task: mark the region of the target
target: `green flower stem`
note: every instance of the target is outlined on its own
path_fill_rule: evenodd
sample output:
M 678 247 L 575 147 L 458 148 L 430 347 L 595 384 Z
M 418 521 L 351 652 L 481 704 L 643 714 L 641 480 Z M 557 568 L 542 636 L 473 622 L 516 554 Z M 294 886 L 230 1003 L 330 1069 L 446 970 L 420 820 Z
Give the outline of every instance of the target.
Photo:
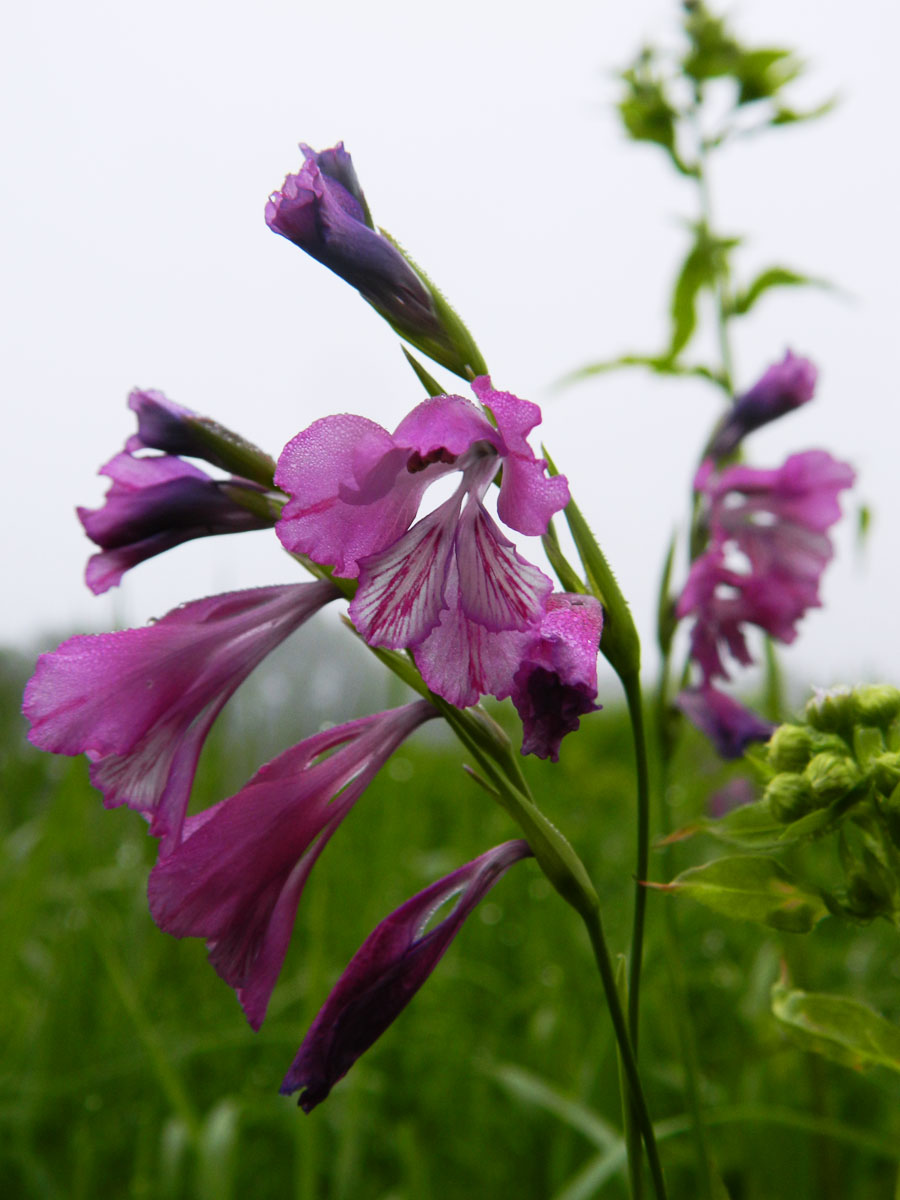
M 721 379 L 727 392 L 733 396 L 733 365 L 728 326 L 729 316 L 726 303 L 725 282 L 722 272 L 717 270 L 715 276 L 715 300 L 717 331 L 721 361 Z M 695 176 L 698 187 L 702 220 L 711 236 L 713 227 L 711 198 L 708 177 L 708 155 L 703 139 L 701 135 L 698 139 L 699 146 Z M 699 125 L 695 109 L 695 123 Z
M 599 910 L 597 908 L 585 922 L 594 953 L 619 1048 L 623 1070 L 627 1078 L 634 1117 L 645 1145 L 649 1168 L 657 1200 L 666 1200 L 667 1194 L 653 1128 L 646 1103 L 624 1013 L 619 999 L 615 976 L 602 927 Z M 636 1173 L 633 1168 L 630 1174 L 633 1180 Z
M 622 677 L 631 722 L 636 762 L 637 786 L 637 847 L 634 904 L 628 990 L 628 1022 L 632 1045 L 636 1055 L 639 1041 L 639 998 L 647 895 L 646 883 L 649 871 L 649 804 L 650 790 L 648 756 L 643 714 L 641 686 L 638 672 Z

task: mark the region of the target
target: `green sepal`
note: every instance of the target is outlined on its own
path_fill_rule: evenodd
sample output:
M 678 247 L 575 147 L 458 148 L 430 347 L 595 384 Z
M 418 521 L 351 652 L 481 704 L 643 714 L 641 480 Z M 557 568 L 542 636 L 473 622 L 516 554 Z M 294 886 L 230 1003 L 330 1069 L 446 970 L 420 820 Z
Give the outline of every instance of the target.
M 736 855 L 717 859 L 703 865 L 686 870 L 669 883 L 647 885 L 661 890 L 687 894 L 712 910 L 736 919 L 758 923 L 786 932 L 804 933 L 810 931 L 829 911 L 819 891 L 807 887 L 795 880 L 772 858 L 752 855 Z
M 474 340 L 462 320 L 425 273 L 386 230 L 379 228 L 379 232 L 404 258 L 419 277 L 429 293 L 435 315 L 444 334 L 441 338 L 430 337 L 397 322 L 380 305 L 372 305 L 400 336 L 432 359 L 467 381 L 490 372 Z
M 557 577 L 564 591 L 577 594 L 583 594 L 586 590 L 585 585 L 563 554 L 559 542 L 555 527 L 551 518 L 546 532 L 542 537 L 542 543 L 549 562 Z
M 206 460 L 234 475 L 250 480 L 269 488 L 274 487 L 275 461 L 262 450 L 238 434 L 208 417 L 192 415 L 183 419 L 199 443 L 209 452 L 204 456 Z
M 565 510 L 565 517 L 586 573 L 589 588 L 604 608 L 604 621 L 600 644 L 601 651 L 622 679 L 638 675 L 640 667 L 640 640 L 628 605 L 608 564 L 588 525 L 574 501 L 570 500 Z M 541 447 L 551 475 L 559 474 L 546 448 Z
M 802 1048 L 857 1070 L 880 1066 L 900 1072 L 900 1030 L 868 1005 L 848 997 L 832 994 L 807 992 L 789 987 L 785 979 L 780 979 L 771 990 L 771 1008 L 774 1016 L 791 1036 Z
M 763 294 L 775 288 L 804 286 L 829 289 L 833 286 L 827 280 L 801 274 L 783 266 L 774 266 L 764 270 L 744 289 L 737 291 L 726 305 L 726 313 L 731 316 L 738 316 L 747 314 Z
M 401 345 L 401 349 L 408 363 L 429 396 L 434 397 L 447 394 L 446 390 L 436 381 L 407 349 L 406 347 Z

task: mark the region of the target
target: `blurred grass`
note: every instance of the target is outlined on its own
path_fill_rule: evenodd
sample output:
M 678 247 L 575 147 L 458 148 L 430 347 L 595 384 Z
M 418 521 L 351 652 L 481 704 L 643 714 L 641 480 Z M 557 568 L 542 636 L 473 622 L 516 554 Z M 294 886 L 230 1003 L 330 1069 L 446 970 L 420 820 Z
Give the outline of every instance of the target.
M 30 661 L 7 654 L 0 679 L 0 789 L 2 920 L 0 943 L 0 1196 L 78 1200 L 95 1197 L 338 1200 L 624 1197 L 615 1052 L 581 927 L 529 861 L 514 869 L 478 909 L 439 968 L 404 1014 L 310 1117 L 276 1090 L 308 1025 L 349 956 L 380 919 L 420 887 L 516 831 L 459 768 L 463 758 L 450 738 L 429 726 L 396 754 L 323 855 L 304 894 L 291 951 L 261 1032 L 250 1031 L 231 992 L 208 966 L 202 944 L 172 940 L 153 926 L 143 894 L 155 847 L 137 814 L 103 809 L 83 762 L 39 754 L 26 744 L 18 704 Z M 678 955 L 695 1027 L 713 1152 L 734 1200 L 890 1197 L 900 1154 L 900 1086 L 887 1073 L 862 1076 L 794 1050 L 768 1016 L 768 989 L 785 955 L 798 986 L 855 993 L 900 1020 L 900 964 L 895 933 L 885 925 L 852 930 L 828 920 L 809 938 L 783 938 L 722 920 L 686 901 L 678 906 Z M 197 807 L 234 792 L 258 764 L 329 719 L 345 719 L 404 699 L 353 650 L 335 671 L 333 640 L 318 631 L 249 681 L 214 732 L 197 776 Z M 630 919 L 633 823 L 630 741 L 624 711 L 612 702 L 565 745 L 561 765 L 527 764 L 539 802 L 573 842 L 595 875 L 613 948 L 625 947 Z M 683 1094 L 684 1080 L 659 911 L 674 898 L 652 894 L 646 958 L 642 1059 L 673 1198 L 700 1196 Z M 692 740 L 683 754 L 668 801 L 674 826 L 689 823 L 729 773 Z M 718 851 L 700 840 L 671 848 L 672 862 L 652 861 L 657 879 Z

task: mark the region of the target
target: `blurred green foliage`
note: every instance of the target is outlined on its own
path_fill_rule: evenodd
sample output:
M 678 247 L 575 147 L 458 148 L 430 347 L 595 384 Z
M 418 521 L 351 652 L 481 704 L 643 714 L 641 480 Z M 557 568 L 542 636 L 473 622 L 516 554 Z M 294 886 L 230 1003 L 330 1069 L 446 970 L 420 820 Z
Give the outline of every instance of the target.
M 424 884 L 514 832 L 507 818 L 460 770 L 462 755 L 440 727 L 425 729 L 393 758 L 323 855 L 301 904 L 292 950 L 260 1034 L 249 1030 L 231 993 L 207 964 L 203 945 L 171 939 L 152 925 L 143 891 L 155 848 L 136 813 L 104 810 L 81 761 L 40 754 L 27 745 L 17 703 L 30 662 L 6 655 L 2 680 L 2 954 L 0 958 L 0 1195 L 78 1200 L 99 1196 L 221 1200 L 241 1195 L 303 1200 L 451 1200 L 512 1195 L 538 1200 L 625 1195 L 615 1051 L 587 943 L 577 920 L 528 861 L 515 868 L 477 911 L 435 974 L 405 1013 L 309 1118 L 276 1091 L 305 1030 L 347 959 L 380 918 Z M 900 1154 L 897 1076 L 878 1068 L 865 1077 L 795 1048 L 769 1010 L 769 993 L 784 957 L 798 989 L 854 991 L 895 1023 L 900 1017 L 896 936 L 882 921 L 852 933 L 829 916 L 806 938 L 755 929 L 677 897 L 651 894 L 641 1055 L 673 1197 L 698 1195 L 661 907 L 673 904 L 682 950 L 676 959 L 697 1031 L 703 1092 L 715 1158 L 734 1200 L 812 1195 L 843 1200 L 888 1194 Z M 538 800 L 571 840 L 595 876 L 613 948 L 627 941 L 634 832 L 630 738 L 625 713 L 613 702 L 564 745 L 561 765 L 527 764 Z M 306 644 L 300 641 L 248 682 L 215 731 L 201 763 L 195 804 L 203 806 L 235 790 L 259 762 L 316 727 L 335 702 L 318 677 L 335 651 L 327 636 Z M 715 762 L 699 739 L 685 744 L 673 775 L 666 822 L 676 829 L 697 822 L 713 790 L 735 772 Z M 339 700 L 357 713 L 400 700 L 348 650 L 356 686 Z M 655 852 L 652 877 L 662 880 L 709 856 L 711 842 L 699 837 Z

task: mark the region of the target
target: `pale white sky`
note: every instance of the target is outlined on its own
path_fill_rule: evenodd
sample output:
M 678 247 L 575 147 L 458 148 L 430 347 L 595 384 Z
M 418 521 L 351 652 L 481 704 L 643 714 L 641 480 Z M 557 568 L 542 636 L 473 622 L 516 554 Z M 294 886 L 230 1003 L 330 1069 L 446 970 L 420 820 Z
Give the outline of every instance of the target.
M 266 194 L 299 166 L 298 140 L 323 148 L 344 138 L 376 218 L 406 246 L 460 311 L 485 353 L 497 385 L 543 403 L 545 438 L 632 601 L 652 663 L 652 612 L 660 559 L 718 401 L 701 386 L 624 373 L 559 393 L 549 385 L 579 363 L 662 343 L 667 289 L 684 243 L 679 218 L 693 216 L 691 188 L 673 177 L 659 151 L 625 142 L 613 113 L 613 70 L 626 64 L 643 40 L 674 37 L 676 0 L 558 1 L 532 17 L 519 5 L 468 0 L 432 9 L 411 0 L 331 6 L 264 0 L 252 6 L 227 0 L 90 0 L 77 4 L 16 5 L 6 17 L 0 77 L 4 103 L 2 253 L 6 576 L 0 642 L 139 622 L 209 592 L 297 578 L 295 569 L 266 533 L 193 542 L 132 571 L 119 591 L 94 599 L 81 582 L 89 545 L 74 515 L 75 504 L 97 505 L 106 489 L 95 473 L 134 429 L 125 401 L 131 386 L 151 387 L 244 433 L 274 453 L 299 429 L 328 411 L 359 411 L 391 428 L 420 396 L 392 334 L 351 289 L 265 228 Z M 741 261 L 747 276 L 775 261 L 831 277 L 847 294 L 787 293 L 763 302 L 737 338 L 737 372 L 744 387 L 789 346 L 821 365 L 819 399 L 747 445 L 751 460 L 772 467 L 791 451 L 820 445 L 851 460 L 860 473 L 859 497 L 875 506 L 876 525 L 864 562 L 853 553 L 848 522 L 824 589 L 827 608 L 807 618 L 802 638 L 785 658 L 791 671 L 820 683 L 861 675 L 900 678 L 900 644 L 895 636 L 900 482 L 897 470 L 897 150 L 895 84 L 898 9 L 882 0 L 859 0 L 851 13 L 835 0 L 748 0 L 728 7 L 747 39 L 797 47 L 812 67 L 795 96 L 800 105 L 840 92 L 841 109 L 823 121 L 746 145 L 722 159 L 713 183 L 720 225 L 750 236 Z

